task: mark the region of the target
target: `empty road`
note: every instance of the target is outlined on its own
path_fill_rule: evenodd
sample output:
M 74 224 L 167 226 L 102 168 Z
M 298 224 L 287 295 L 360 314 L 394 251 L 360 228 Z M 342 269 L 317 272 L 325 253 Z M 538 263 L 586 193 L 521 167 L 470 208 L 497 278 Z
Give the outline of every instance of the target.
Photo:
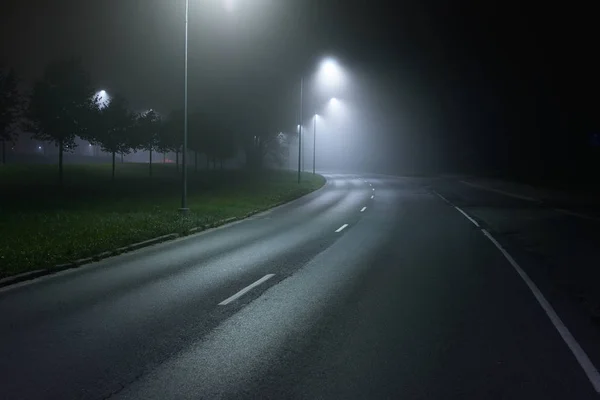
M 329 175 L 325 188 L 296 201 L 244 221 L 110 259 L 78 269 L 0 290 L 0 399 L 140 399 L 291 398 L 516 399 L 596 399 L 600 383 L 595 366 L 596 350 L 586 347 L 591 335 L 581 338 L 560 305 L 555 307 L 534 275 L 526 275 L 529 261 L 511 253 L 483 220 L 462 206 L 466 198 L 490 196 L 501 205 L 525 202 L 464 187 L 457 182 L 364 175 Z

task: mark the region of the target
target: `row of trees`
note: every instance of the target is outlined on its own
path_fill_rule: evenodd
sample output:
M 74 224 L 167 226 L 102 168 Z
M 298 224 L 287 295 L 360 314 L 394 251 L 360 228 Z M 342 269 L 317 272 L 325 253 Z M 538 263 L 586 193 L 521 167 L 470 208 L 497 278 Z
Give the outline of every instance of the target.
M 23 110 L 23 102 L 18 89 L 18 81 L 14 70 L 4 71 L 0 69 L 0 137 L 2 157 L 2 162 L 4 165 L 6 158 L 6 146 L 7 142 L 13 142 L 15 138 L 15 126 L 19 120 Z
M 76 58 L 53 63 L 47 66 L 42 77 L 34 85 L 30 95 L 26 99 L 19 95 L 18 81 L 14 72 L 0 72 L 0 139 L 2 143 L 4 163 L 6 143 L 15 140 L 16 127 L 31 133 L 32 138 L 55 144 L 58 149 L 59 181 L 63 180 L 63 153 L 76 147 L 76 136 L 100 146 L 103 151 L 112 154 L 112 178 L 115 174 L 115 156 L 141 150 L 149 152 L 149 174 L 152 175 L 153 156 L 157 153 L 175 152 L 178 160 L 183 138 L 183 110 L 174 110 L 165 119 L 153 110 L 141 113 L 132 113 L 125 98 L 119 94 L 112 96 L 108 104 L 102 104 L 95 95 L 88 74 Z M 248 129 L 241 129 L 234 135 L 235 125 L 225 123 L 227 119 L 205 112 L 192 112 L 189 117 L 189 149 L 194 152 L 195 167 L 198 168 L 198 154 L 205 154 L 208 163 L 212 159 L 214 169 L 217 162 L 234 156 L 238 146 L 245 150 L 247 162 L 259 167 L 267 153 L 274 150 L 281 153 L 277 147 L 276 132 L 253 132 Z

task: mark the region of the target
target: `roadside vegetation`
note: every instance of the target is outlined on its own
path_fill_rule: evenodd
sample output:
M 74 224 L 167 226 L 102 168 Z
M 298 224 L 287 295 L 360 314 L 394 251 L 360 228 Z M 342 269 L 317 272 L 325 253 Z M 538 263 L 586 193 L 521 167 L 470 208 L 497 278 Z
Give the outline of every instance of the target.
M 207 170 L 196 172 L 190 171 L 188 179 L 188 196 L 189 214 L 184 217 L 178 212 L 180 201 L 180 176 L 175 165 L 157 164 L 153 166 L 153 174 L 149 177 L 147 164 L 116 164 L 117 180 L 112 179 L 112 165 L 64 165 L 64 180 L 61 187 L 56 182 L 56 166 L 42 165 L 6 165 L 0 171 L 0 278 L 73 261 L 103 252 L 170 233 L 187 233 L 191 228 L 210 226 L 218 221 L 232 217 L 242 217 L 252 212 L 269 208 L 281 202 L 294 199 L 321 187 L 325 178 L 304 173 L 301 184 L 297 183 L 295 173 L 288 171 L 264 170 Z

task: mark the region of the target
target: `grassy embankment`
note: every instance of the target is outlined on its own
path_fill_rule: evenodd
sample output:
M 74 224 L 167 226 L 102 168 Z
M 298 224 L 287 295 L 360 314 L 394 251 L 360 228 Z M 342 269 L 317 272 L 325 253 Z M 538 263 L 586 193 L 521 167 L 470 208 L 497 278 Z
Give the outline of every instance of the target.
M 58 188 L 56 167 L 47 165 L 11 165 L 0 167 L 0 265 L 0 278 L 37 269 L 50 267 L 170 233 L 184 233 L 194 227 L 211 225 L 220 220 L 232 217 L 242 217 L 253 211 L 267 209 L 280 202 L 294 199 L 321 187 L 325 181 L 322 177 L 304 173 L 301 185 L 297 183 L 295 173 L 288 171 L 265 171 L 258 173 L 242 171 L 190 171 L 188 185 L 188 205 L 191 211 L 184 219 L 178 211 L 180 204 L 180 177 L 173 165 L 155 165 L 152 179 L 148 175 L 148 166 L 141 164 L 123 164 L 117 166 L 116 181 L 110 182 L 110 165 L 65 165 L 65 181 L 62 188 Z

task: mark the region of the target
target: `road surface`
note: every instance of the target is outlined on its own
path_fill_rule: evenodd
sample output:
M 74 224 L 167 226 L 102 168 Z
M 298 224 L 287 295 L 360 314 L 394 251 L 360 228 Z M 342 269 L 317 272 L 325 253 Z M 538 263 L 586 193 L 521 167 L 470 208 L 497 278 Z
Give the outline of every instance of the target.
M 331 174 L 325 187 L 313 194 L 249 220 L 113 258 L 89 266 L 0 291 L 0 397 L 4 399 L 115 399 L 281 398 L 530 399 L 596 399 L 594 351 L 572 331 L 559 306 L 556 315 L 568 331 L 559 332 L 550 302 L 544 308 L 534 290 L 544 291 L 543 285 L 531 288 L 502 251 L 501 237 L 495 243 L 447 198 L 482 196 L 455 182 L 434 183 L 425 179 Z M 518 200 L 492 195 L 500 205 Z

